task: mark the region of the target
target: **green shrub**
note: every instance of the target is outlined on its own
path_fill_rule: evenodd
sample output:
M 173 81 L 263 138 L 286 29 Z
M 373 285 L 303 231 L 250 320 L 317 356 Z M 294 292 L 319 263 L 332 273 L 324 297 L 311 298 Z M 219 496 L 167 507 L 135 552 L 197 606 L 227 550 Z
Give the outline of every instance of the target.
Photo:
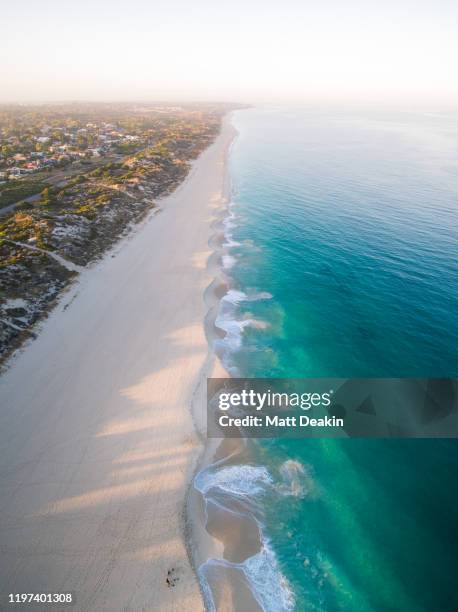
M 39 181 L 19 180 L 13 184 L 9 183 L 2 187 L 0 193 L 0 208 L 13 204 L 33 195 L 35 195 L 42 191 L 46 187 L 45 183 Z

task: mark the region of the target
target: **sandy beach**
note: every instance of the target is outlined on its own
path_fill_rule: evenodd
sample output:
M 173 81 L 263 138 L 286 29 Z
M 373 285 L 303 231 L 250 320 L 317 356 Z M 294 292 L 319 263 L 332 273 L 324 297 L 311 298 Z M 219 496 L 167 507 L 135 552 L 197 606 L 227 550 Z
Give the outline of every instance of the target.
M 213 221 L 224 204 L 225 155 L 235 132 L 226 117 L 220 137 L 196 161 L 187 179 L 172 195 L 159 202 L 159 209 L 97 265 L 85 271 L 43 325 L 37 339 L 29 343 L 0 378 L 0 487 L 0 577 L 1 609 L 9 593 L 73 592 L 77 610 L 203 610 L 200 587 L 190 563 L 186 541 L 184 507 L 189 484 L 202 450 L 202 437 L 197 433 L 190 407 L 194 397 L 194 419 L 202 408 L 202 382 L 214 365 L 203 323 L 209 309 L 203 296 L 213 277 L 208 263 Z

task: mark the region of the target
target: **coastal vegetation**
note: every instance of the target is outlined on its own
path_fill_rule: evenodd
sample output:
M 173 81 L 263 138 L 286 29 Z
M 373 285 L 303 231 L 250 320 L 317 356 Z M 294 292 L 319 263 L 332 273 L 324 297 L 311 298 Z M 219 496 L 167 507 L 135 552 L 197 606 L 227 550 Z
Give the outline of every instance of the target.
M 60 293 L 74 279 L 76 267 L 84 266 L 100 257 L 118 238 L 157 204 L 157 199 L 171 192 L 187 175 L 191 162 L 217 135 L 224 109 L 216 106 L 178 108 L 116 105 L 69 105 L 37 107 L 7 107 L 0 112 L 0 359 L 5 357 L 28 336 L 37 320 L 44 316 Z
M 25 180 L 10 182 L 6 185 L 4 184 L 0 192 L 0 209 L 15 203 L 28 197 L 38 193 L 41 190 L 45 188 L 46 184 L 43 181 L 23 179 Z

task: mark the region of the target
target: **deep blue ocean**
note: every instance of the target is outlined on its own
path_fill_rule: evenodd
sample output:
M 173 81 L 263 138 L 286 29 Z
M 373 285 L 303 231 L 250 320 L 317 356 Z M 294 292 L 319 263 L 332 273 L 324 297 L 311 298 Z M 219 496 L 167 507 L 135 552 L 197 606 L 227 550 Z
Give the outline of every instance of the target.
M 458 368 L 458 112 L 327 108 L 255 108 L 235 112 L 233 121 L 239 133 L 230 155 L 232 200 L 226 226 L 223 264 L 232 287 L 222 302 L 218 324 L 228 333 L 219 348 L 231 373 L 252 377 L 457 377 Z M 245 566 L 257 598 L 265 610 L 362 611 L 458 611 L 458 443 L 452 440 L 347 440 L 256 441 L 251 444 L 251 462 L 237 472 L 236 493 L 254 495 L 260 508 L 264 551 Z M 244 477 L 249 486 L 239 484 Z

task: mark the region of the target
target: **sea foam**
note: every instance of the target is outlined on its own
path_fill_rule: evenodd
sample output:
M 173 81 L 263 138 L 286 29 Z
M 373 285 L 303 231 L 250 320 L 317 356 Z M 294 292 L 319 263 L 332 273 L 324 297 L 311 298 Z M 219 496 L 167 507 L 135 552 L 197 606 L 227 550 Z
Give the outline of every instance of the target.
M 268 539 L 263 532 L 263 524 L 253 516 L 258 524 L 261 540 L 261 547 L 258 553 L 248 558 L 243 563 L 235 563 L 222 559 L 210 559 L 199 567 L 199 574 L 210 610 L 216 610 L 211 594 L 211 589 L 208 583 L 206 573 L 214 567 L 229 568 L 239 571 L 244 575 L 256 600 L 265 612 L 286 612 L 292 609 L 294 605 L 294 598 L 290 586 L 280 570 L 277 559 Z M 257 465 L 242 464 L 222 467 L 211 466 L 201 471 L 195 478 L 194 485 L 205 497 L 210 493 L 211 489 L 218 489 L 229 495 L 245 498 L 252 498 L 262 496 L 269 490 L 274 491 L 274 480 L 266 467 Z
M 216 608 L 213 601 L 210 588 L 207 579 L 207 572 L 215 567 L 228 568 L 240 571 L 245 577 L 254 597 L 264 612 L 288 612 L 293 609 L 295 601 L 293 593 L 287 580 L 280 570 L 276 556 L 271 547 L 268 539 L 263 536 L 261 548 L 259 552 L 241 563 L 233 563 L 223 559 L 210 559 L 198 568 L 198 572 L 206 596 L 209 609 L 216 612 Z
M 241 496 L 251 495 L 252 496 L 258 495 L 264 492 L 268 486 L 273 484 L 273 480 L 266 467 L 242 464 L 240 465 L 234 465 L 218 468 L 211 466 L 201 471 L 196 477 L 194 483 L 195 488 L 205 495 L 212 488 L 216 487 L 229 494 Z

